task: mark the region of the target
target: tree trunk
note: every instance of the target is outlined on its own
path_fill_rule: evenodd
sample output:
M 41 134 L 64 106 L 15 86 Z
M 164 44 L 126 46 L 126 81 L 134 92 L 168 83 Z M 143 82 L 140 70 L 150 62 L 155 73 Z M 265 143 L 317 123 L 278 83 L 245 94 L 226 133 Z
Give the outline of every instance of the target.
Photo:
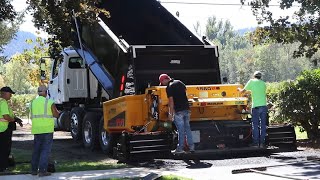
M 320 139 L 320 133 L 318 127 L 318 123 L 312 124 L 309 123 L 309 121 L 302 121 L 304 122 L 300 122 L 302 127 L 306 130 L 308 139 L 314 141 L 318 139 L 319 137 Z

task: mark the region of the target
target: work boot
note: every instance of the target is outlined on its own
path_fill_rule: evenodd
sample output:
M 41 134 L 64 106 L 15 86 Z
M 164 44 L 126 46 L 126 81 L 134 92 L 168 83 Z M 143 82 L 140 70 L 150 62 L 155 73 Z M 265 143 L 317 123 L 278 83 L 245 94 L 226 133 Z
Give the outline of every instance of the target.
M 41 177 L 46 176 L 50 176 L 52 174 L 49 172 L 39 172 L 38 176 Z
M 194 154 L 195 152 L 195 150 L 194 149 L 190 149 L 190 150 L 184 152 L 187 154 Z
M 176 155 L 180 154 L 184 154 L 185 152 L 186 151 L 176 149 L 170 152 L 173 154 L 178 154 Z
M 267 146 L 263 143 L 261 143 L 259 147 L 262 148 L 267 148 Z

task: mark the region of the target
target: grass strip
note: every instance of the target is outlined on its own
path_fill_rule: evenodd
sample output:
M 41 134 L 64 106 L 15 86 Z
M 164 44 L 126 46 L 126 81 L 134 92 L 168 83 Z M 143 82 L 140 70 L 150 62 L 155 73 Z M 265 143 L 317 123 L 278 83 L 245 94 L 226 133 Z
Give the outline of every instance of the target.
M 83 171 L 96 170 L 100 170 L 117 169 L 130 167 L 128 165 L 124 164 L 107 163 L 103 162 L 99 162 L 81 161 L 66 162 L 68 161 L 64 162 L 59 162 L 55 164 L 56 173 L 57 172 L 66 172 Z M 16 166 L 11 169 L 11 170 L 13 173 L 25 172 L 30 172 L 31 168 L 31 164 L 29 163 L 21 163 L 17 162 Z

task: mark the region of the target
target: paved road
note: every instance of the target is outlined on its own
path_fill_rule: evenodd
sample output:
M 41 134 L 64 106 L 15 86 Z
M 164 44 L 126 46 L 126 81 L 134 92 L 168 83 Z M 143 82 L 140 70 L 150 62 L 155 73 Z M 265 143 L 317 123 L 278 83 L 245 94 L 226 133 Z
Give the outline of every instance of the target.
M 256 180 L 271 179 L 298 179 L 320 179 L 320 150 L 304 149 L 300 149 L 299 151 L 293 152 L 262 154 L 249 154 L 242 156 L 232 157 L 224 156 L 210 157 L 211 160 L 200 160 L 200 163 L 194 163 L 193 161 L 171 160 L 157 160 L 150 162 L 131 163 L 136 168 L 130 168 L 114 170 L 106 170 L 62 173 L 54 173 L 53 176 L 42 178 L 40 179 L 99 179 L 115 177 L 117 178 L 126 177 L 142 177 L 146 176 L 150 173 L 164 174 L 174 174 L 179 176 L 202 180 L 220 180 L 243 179 L 248 180 L 252 179 Z M 37 179 L 37 176 L 25 175 L 12 175 L 10 176 L 0 176 L 0 180 L 14 180 Z M 231 171 L 251 168 L 255 168 L 258 167 L 266 167 L 262 172 L 252 172 L 233 174 Z M 21 137 L 18 135 L 25 133 L 20 130 L 15 133 L 14 141 L 21 141 Z M 56 139 L 62 138 L 68 140 L 69 136 L 66 137 L 62 134 L 56 133 Z
M 230 159 L 212 160 L 201 160 L 200 163 L 194 164 L 192 161 L 187 163 L 180 160 L 158 160 L 151 162 L 147 162 L 136 164 L 137 168 L 130 168 L 114 170 L 85 171 L 81 172 L 55 173 L 49 177 L 39 178 L 43 179 L 96 179 L 130 177 L 144 177 L 151 173 L 166 175 L 172 174 L 197 180 L 227 180 L 231 179 L 260 180 L 280 180 L 293 179 L 297 180 L 308 179 L 320 179 L 320 151 L 316 150 L 305 150 L 294 152 L 273 154 L 267 157 L 255 157 Z M 37 176 L 25 175 L 12 175 L 10 176 L 0 176 L 0 180 L 16 180 L 37 179 Z M 267 168 L 263 171 L 232 174 L 233 170 L 249 169 L 259 167 L 265 167 Z

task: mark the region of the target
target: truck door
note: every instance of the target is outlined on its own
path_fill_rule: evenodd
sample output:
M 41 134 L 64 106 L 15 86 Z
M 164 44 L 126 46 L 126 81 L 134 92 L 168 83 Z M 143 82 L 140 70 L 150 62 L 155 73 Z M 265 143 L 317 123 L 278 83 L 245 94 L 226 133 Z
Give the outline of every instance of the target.
M 60 104 L 62 103 L 62 99 L 61 90 L 59 86 L 60 85 L 61 87 L 61 79 L 63 78 L 62 75 L 63 75 L 62 68 L 63 56 L 62 56 L 59 58 L 54 60 L 51 71 L 50 79 L 48 87 L 49 92 L 48 93 L 49 98 L 55 101 L 56 104 Z
M 81 57 L 70 57 L 68 62 L 68 66 L 66 68 L 66 85 L 69 98 L 82 98 L 87 97 L 87 71 L 85 67 L 85 63 Z

